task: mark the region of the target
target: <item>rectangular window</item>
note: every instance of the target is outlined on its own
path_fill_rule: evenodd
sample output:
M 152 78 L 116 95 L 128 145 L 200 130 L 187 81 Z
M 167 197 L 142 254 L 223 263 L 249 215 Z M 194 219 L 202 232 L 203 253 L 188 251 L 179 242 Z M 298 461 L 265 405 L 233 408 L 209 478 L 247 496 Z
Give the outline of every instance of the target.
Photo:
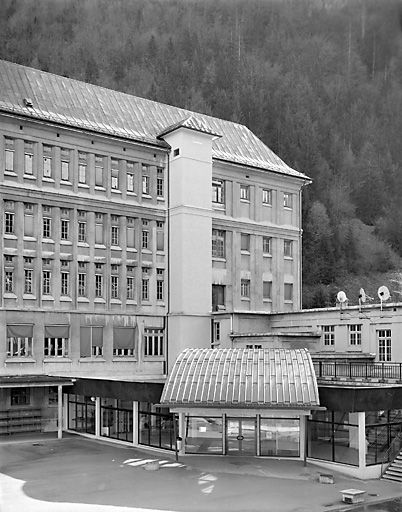
M 149 279 L 142 279 L 142 290 L 141 297 L 143 301 L 148 301 L 149 299 Z
M 246 279 L 241 279 L 241 297 L 244 298 L 250 298 L 250 280 Z
M 164 180 L 163 169 L 159 168 L 157 170 L 157 197 L 159 198 L 163 198 L 164 196 Z
M 272 282 L 270 281 L 263 281 L 263 299 L 266 300 L 271 300 L 272 298 Z
M 58 403 L 58 386 L 49 386 L 48 389 L 48 405 L 52 406 L 53 405 L 57 405 Z
M 220 204 L 220 205 L 224 204 L 225 199 L 224 190 L 224 181 L 215 179 L 213 179 L 212 184 L 212 202 L 216 204 Z
M 81 221 L 79 222 L 78 223 L 78 242 L 85 243 L 86 241 L 86 222 L 82 221 Z
M 127 192 L 130 192 L 134 193 L 135 191 L 135 182 L 134 163 L 132 162 L 127 162 L 126 181 L 127 188 Z
M 392 360 L 391 349 L 391 330 L 389 329 L 377 330 L 378 348 L 378 360 L 384 362 L 388 362 Z
M 51 239 L 52 235 L 52 229 L 51 223 L 52 225 L 52 219 L 49 217 L 43 217 L 42 228 L 43 226 L 42 233 L 42 237 L 46 239 Z
M 86 297 L 87 293 L 87 275 L 86 273 L 82 271 L 78 273 L 78 296 L 81 297 Z
M 129 248 L 135 248 L 135 230 L 133 225 L 134 223 L 134 219 L 127 218 L 127 230 L 126 228 L 127 233 L 126 241 L 128 249 Z M 129 221 L 131 220 L 132 222 Z
M 101 245 L 103 245 L 104 240 L 103 231 L 103 214 L 99 213 L 95 213 L 95 243 Z
M 33 209 L 33 205 L 30 203 L 24 203 L 24 236 L 31 237 L 35 236 L 34 235 L 34 224 Z
M 240 185 L 240 199 L 245 201 L 249 201 L 250 199 L 250 186 L 246 185 Z
M 62 148 L 61 151 L 61 181 L 69 181 L 70 171 L 70 150 L 68 149 Z
M 61 219 L 61 229 L 60 236 L 61 240 L 68 240 L 69 238 L 69 220 L 65 219 Z
M 293 207 L 293 194 L 289 193 L 284 193 L 283 195 L 283 199 L 284 203 L 283 203 L 285 208 L 292 209 Z
M 15 225 L 14 224 L 14 213 L 10 212 L 5 212 L 4 219 L 5 217 L 5 234 L 14 234 Z
M 111 187 L 114 191 L 119 189 L 119 161 L 116 159 L 112 158 L 111 161 Z
M 293 300 L 293 284 L 291 283 L 285 283 L 284 286 L 284 300 L 290 302 L 294 301 Z
M 45 295 L 51 295 L 51 272 L 48 270 L 44 270 L 42 273 L 42 294 Z
M 215 344 L 220 344 L 221 336 L 221 323 L 218 321 L 213 320 L 213 327 L 212 342 L 215 346 Z
M 117 226 L 111 226 L 111 245 L 114 246 L 119 246 L 119 227 Z
M 284 257 L 288 258 L 292 258 L 293 256 L 293 241 L 289 240 L 284 240 Z
M 215 258 L 225 258 L 225 231 L 213 229 L 212 232 L 212 257 Z
M 352 324 L 348 326 L 349 334 L 349 341 L 350 345 L 355 346 L 361 345 L 361 324 Z
M 99 357 L 103 355 L 103 327 L 88 326 L 90 327 L 80 327 L 80 357 Z
M 262 192 L 262 203 L 265 205 L 272 205 L 272 190 L 270 189 L 263 189 Z
M 95 158 L 95 185 L 101 187 L 103 187 L 104 183 L 104 158 L 105 157 L 96 155 Z
M 150 176 L 146 175 L 143 175 L 142 178 L 142 194 L 145 195 L 150 195 Z M 144 171 L 144 166 L 143 169 Z
M 163 349 L 164 335 L 163 329 L 157 328 L 144 328 L 144 356 L 162 356 L 164 351 Z
M 32 294 L 33 292 L 33 269 L 24 269 L 24 294 Z
M 114 299 L 119 299 L 119 276 L 115 275 L 112 275 L 111 278 L 111 298 Z
M 52 176 L 52 147 L 45 145 L 43 145 L 43 177 L 46 178 L 51 178 Z
M 99 272 L 102 268 L 102 265 L 99 265 L 99 264 L 95 266 L 95 297 L 98 298 L 102 298 L 103 296 L 103 274 Z
M 214 285 L 213 283 L 212 288 L 212 307 L 213 311 L 224 310 L 225 310 L 225 286 L 221 285 Z
M 325 346 L 334 346 L 335 342 L 335 326 L 331 325 L 324 325 L 323 327 L 322 325 L 323 338 L 323 342 Z
M 25 141 L 24 144 L 24 173 L 30 175 L 34 174 L 33 173 L 33 160 L 34 146 L 32 142 Z
M 18 388 L 11 388 L 10 391 L 10 402 L 11 406 L 25 406 L 30 405 L 30 388 L 26 387 L 20 387 Z
M 242 232 L 241 237 L 241 251 L 250 252 L 250 235 L 248 234 L 243 234 Z
M 266 255 L 271 255 L 272 251 L 272 238 L 270 237 L 263 237 L 263 254 Z
M 14 293 L 14 270 L 12 269 L 6 269 L 4 274 L 5 278 L 4 289 L 5 293 Z
M 79 152 L 78 155 L 78 161 L 79 159 L 78 166 L 78 178 L 79 184 L 86 184 L 87 178 L 87 155 L 88 154 Z
M 113 328 L 113 356 L 134 356 L 135 344 L 135 329 L 126 327 L 124 328 L 118 327 Z
M 134 300 L 135 298 L 135 281 L 134 277 L 130 276 L 128 276 L 127 279 L 127 297 L 125 297 L 129 300 Z
M 69 353 L 69 325 L 45 325 L 44 348 L 44 357 L 68 357 Z
M 18 325 L 7 325 L 7 357 L 32 357 L 32 349 L 33 329 L 33 325 L 27 324 L 22 324 Z
M 157 246 L 156 250 L 159 251 L 164 251 L 164 222 L 160 221 L 157 221 L 156 225 L 157 229 L 156 233 L 157 241 L 156 239 Z
M 61 295 L 64 296 L 68 296 L 69 294 L 69 272 L 61 272 Z
M 147 230 L 142 230 L 142 249 L 148 249 L 149 247 L 149 231 Z
M 15 172 L 14 155 L 15 157 L 15 146 L 14 139 L 13 139 L 6 137 L 5 140 L 5 171 L 11 172 Z
M 157 289 L 157 300 L 162 301 L 164 300 L 164 270 L 162 269 L 157 269 L 157 279 L 156 283 Z

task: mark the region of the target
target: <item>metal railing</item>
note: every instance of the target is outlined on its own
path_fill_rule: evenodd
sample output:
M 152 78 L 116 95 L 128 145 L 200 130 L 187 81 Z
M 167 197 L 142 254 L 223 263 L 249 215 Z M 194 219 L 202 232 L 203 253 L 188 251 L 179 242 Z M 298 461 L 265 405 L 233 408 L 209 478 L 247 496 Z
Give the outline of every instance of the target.
M 385 453 L 382 459 L 381 466 L 381 476 L 382 476 L 401 450 L 402 444 L 402 433 L 398 433 L 391 443 L 389 447 Z M 384 467 L 385 464 L 385 469 Z
M 402 363 L 378 362 L 347 362 L 333 361 L 329 362 L 325 361 L 314 361 L 313 363 L 315 372 L 317 378 L 331 377 L 335 379 L 339 378 L 360 379 L 378 379 L 384 381 L 388 379 L 402 381 Z

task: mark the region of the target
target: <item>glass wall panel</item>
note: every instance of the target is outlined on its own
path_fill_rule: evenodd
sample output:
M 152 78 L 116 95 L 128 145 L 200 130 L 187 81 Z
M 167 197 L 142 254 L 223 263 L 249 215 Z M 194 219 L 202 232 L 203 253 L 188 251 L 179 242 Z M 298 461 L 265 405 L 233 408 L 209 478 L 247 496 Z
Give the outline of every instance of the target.
M 68 395 L 68 428 L 79 432 L 83 432 L 95 435 L 95 402 L 92 401 L 90 397 L 78 395 Z
M 299 419 L 267 418 L 261 418 L 260 431 L 260 455 L 265 456 L 300 457 L 300 426 Z
M 105 437 L 131 442 L 133 441 L 133 413 L 132 402 L 126 401 L 121 401 L 116 399 L 102 398 L 101 401 L 101 435 Z
M 139 405 L 139 443 L 145 445 L 172 450 L 175 449 L 174 431 L 173 422 L 173 414 L 170 413 L 168 408 L 156 406 L 154 404 L 141 402 Z M 177 427 L 176 431 L 178 434 L 178 426 Z
M 186 453 L 208 453 L 223 454 L 223 449 L 222 418 L 218 417 L 193 417 L 187 416 L 186 419 L 185 444 L 185 449 Z
M 366 465 L 379 464 L 393 460 L 402 447 L 402 412 L 399 408 L 395 410 L 390 410 L 370 411 L 366 412 Z

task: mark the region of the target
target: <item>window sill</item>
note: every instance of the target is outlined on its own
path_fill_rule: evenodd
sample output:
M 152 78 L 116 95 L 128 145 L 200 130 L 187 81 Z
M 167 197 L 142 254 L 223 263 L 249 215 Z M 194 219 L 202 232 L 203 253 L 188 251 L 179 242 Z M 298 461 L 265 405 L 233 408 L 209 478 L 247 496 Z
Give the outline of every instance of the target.
M 166 201 L 165 200 L 165 198 L 160 196 L 158 198 L 157 196 L 157 201 L 162 202 Z
M 55 183 L 55 180 L 52 178 L 46 177 L 42 177 L 42 182 Z
M 91 301 L 86 297 L 78 297 L 77 300 L 78 303 L 88 303 Z
M 128 196 L 132 196 L 135 197 L 138 195 L 133 191 L 128 191 L 126 192 Z
M 46 238 L 42 238 L 42 243 L 46 243 L 53 244 L 56 242 L 52 239 Z
M 72 241 L 68 240 L 60 240 L 60 245 L 67 245 L 71 246 L 72 245 Z
M 270 203 L 264 203 L 263 201 L 262 205 L 265 207 L 269 207 L 272 208 L 272 204 Z
M 100 191 L 106 192 L 106 188 L 102 186 L 96 185 L 95 185 L 94 189 Z
M 26 241 L 36 241 L 37 239 L 35 237 L 24 235 L 23 240 Z
M 4 173 L 5 176 L 17 177 L 17 173 L 13 171 L 9 170 L 5 170 Z
M 284 303 L 287 304 L 293 304 L 293 300 L 284 300 Z
M 142 198 L 151 199 L 152 199 L 152 196 L 149 194 L 142 193 Z
M 126 301 L 126 305 L 137 305 L 137 301 L 136 301 L 132 299 L 127 299 Z
M 248 255 L 250 255 L 250 251 L 246 250 L 241 250 L 241 254 L 246 255 L 250 256 Z
M 129 252 L 133 252 L 137 253 L 137 249 L 135 248 L 126 247 L 126 251 Z
M 77 245 L 78 247 L 82 247 L 89 248 L 89 244 L 85 242 L 78 242 Z
M 106 303 L 105 299 L 101 298 L 97 297 L 99 298 L 96 298 L 94 299 L 94 303 L 104 304 Z
M 42 296 L 42 301 L 54 301 L 54 297 L 49 295 L 46 295 Z
M 152 250 L 146 248 L 142 248 L 141 251 L 142 253 L 147 254 L 152 254 Z
M 270 298 L 263 298 L 263 303 L 272 303 L 272 299 Z
M 250 297 L 241 297 L 241 300 L 244 301 L 250 302 Z
M 246 199 L 240 199 L 240 202 L 243 203 L 250 204 L 250 200 Z
M 67 296 L 61 296 L 60 298 L 60 302 L 72 302 L 72 298 Z
M 36 363 L 36 359 L 33 358 L 28 356 L 29 357 L 20 357 L 17 356 L 13 357 L 8 357 L 5 359 L 5 363 L 7 364 L 12 363 Z
M 120 194 L 122 194 L 122 191 L 120 189 L 116 189 L 112 188 L 111 191 L 111 193 Z
M 120 356 L 116 356 L 114 355 L 112 359 L 112 362 L 121 362 L 125 361 L 130 362 L 137 362 L 137 357 L 135 356 L 123 356 L 125 355 Z
M 5 239 L 13 240 L 17 240 L 17 236 L 13 234 L 11 234 L 7 233 L 9 234 L 4 234 L 3 237 Z
M 226 258 L 218 257 L 212 257 L 212 260 L 215 261 L 222 262 L 226 262 Z
M 23 294 L 23 299 L 36 300 L 36 296 L 32 294 Z
M 165 361 L 165 357 L 162 355 L 154 356 L 148 355 L 144 355 L 144 361 L 149 361 L 160 362 Z
M 284 209 L 289 211 L 293 211 L 293 208 L 291 207 L 284 206 Z
M 106 358 L 105 360 L 102 356 L 94 356 L 90 357 L 80 357 L 79 359 L 79 363 L 91 363 L 102 362 L 106 362 Z
M 3 294 L 3 298 L 8 299 L 17 299 L 17 295 L 13 293 L 7 292 Z
M 72 186 L 72 182 L 71 182 L 68 180 L 62 180 L 61 178 L 60 183 L 61 185 L 65 185 Z
M 213 202 L 212 204 L 213 208 L 217 209 L 224 210 L 226 205 L 224 204 L 226 203 L 219 203 Z
M 97 244 L 95 243 L 94 247 L 97 248 L 102 249 L 106 249 L 106 246 L 103 244 Z
M 272 258 L 272 254 L 268 253 L 263 253 L 263 258 Z
M 111 305 L 112 304 L 116 304 L 121 305 L 122 303 L 123 302 L 119 299 L 114 298 L 110 300 Z
M 285 261 L 286 260 L 293 261 L 293 257 L 289 256 L 284 256 Z
M 66 356 L 45 356 L 43 360 L 44 363 L 72 363 L 72 359 Z
M 24 172 L 23 178 L 26 179 L 32 180 L 36 180 L 36 177 L 30 174 L 25 174 Z
M 79 188 L 89 189 L 89 185 L 88 185 L 84 183 L 79 183 L 78 185 L 78 189 Z
M 122 248 L 120 246 L 116 245 L 111 245 L 111 250 L 120 250 L 121 252 Z

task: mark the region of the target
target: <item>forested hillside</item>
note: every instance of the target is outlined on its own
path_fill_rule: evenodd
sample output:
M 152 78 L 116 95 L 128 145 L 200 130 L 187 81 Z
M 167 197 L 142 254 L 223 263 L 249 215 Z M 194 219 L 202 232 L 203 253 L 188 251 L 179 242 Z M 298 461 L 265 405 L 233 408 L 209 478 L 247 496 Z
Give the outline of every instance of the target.
M 244 123 L 291 166 L 309 175 L 314 181 L 304 192 L 303 223 L 304 307 L 334 305 L 336 292 L 341 286 L 353 300 L 357 298 L 359 283 L 367 283 L 368 293 L 373 296 L 378 282 L 386 285 L 384 273 L 394 271 L 396 280 L 390 286 L 394 300 L 399 300 L 397 284 L 402 252 L 402 58 L 401 2 L 393 0 L 22 0 L 1 0 L 0 21 L 0 58 L 148 98 Z

